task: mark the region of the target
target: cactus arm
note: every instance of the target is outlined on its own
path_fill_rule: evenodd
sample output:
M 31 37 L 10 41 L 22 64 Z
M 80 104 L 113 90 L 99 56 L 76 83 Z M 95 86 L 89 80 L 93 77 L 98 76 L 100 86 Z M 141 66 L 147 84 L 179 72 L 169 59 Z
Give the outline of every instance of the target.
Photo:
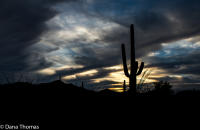
M 142 73 L 144 66 L 144 62 L 142 62 L 138 71 L 136 75 L 140 75 Z
M 130 77 L 130 74 L 129 74 L 127 65 L 126 60 L 126 56 L 125 45 L 123 43 L 121 46 L 122 52 L 122 56 L 123 64 L 124 72 L 127 77 Z

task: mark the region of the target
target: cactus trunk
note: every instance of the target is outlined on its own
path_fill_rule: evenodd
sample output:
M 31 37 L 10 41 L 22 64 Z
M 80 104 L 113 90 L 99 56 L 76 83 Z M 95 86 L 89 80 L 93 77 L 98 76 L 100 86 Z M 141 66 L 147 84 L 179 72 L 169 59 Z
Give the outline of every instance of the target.
M 136 74 L 135 70 L 136 70 L 134 66 L 135 66 L 136 59 L 135 58 L 135 46 L 134 31 L 134 27 L 135 26 L 131 25 L 130 32 L 131 49 L 131 57 L 130 55 L 131 63 L 131 68 L 129 80 L 130 84 L 129 83 L 130 87 L 130 91 L 132 94 L 136 94 Z
M 125 75 L 129 78 L 129 93 L 132 95 L 136 95 L 137 78 L 136 77 L 142 73 L 144 66 L 144 62 L 141 63 L 139 70 L 138 69 L 138 62 L 136 61 L 135 52 L 135 46 L 134 29 L 134 25 L 131 25 L 130 30 L 130 34 L 131 48 L 130 65 L 131 63 L 130 68 L 130 74 L 129 74 L 127 65 L 126 60 L 126 53 L 125 46 L 126 45 L 122 44 L 122 55 L 124 70 Z

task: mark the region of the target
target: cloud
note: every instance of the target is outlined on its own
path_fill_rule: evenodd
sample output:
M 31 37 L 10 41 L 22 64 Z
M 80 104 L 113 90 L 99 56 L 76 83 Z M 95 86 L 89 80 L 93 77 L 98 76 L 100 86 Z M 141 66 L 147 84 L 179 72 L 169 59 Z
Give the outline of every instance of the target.
M 29 53 L 27 53 L 26 49 L 39 41 L 41 36 L 48 31 L 49 28 L 46 24 L 46 22 L 53 18 L 58 12 L 50 7 L 60 2 L 69 2 L 73 0 L 41 0 L 37 1 L 33 0 L 19 0 L 15 1 L 11 0 L 1 0 L 0 3 L 0 29 L 1 27 L 0 34 L 0 45 L 1 43 L 0 52 L 0 60 L 1 58 L 0 67 L 1 71 L 17 71 L 24 70 L 27 66 L 26 60 L 29 56 L 28 57 Z M 44 61 L 43 58 L 39 63 L 38 65 L 42 65 L 40 63 Z M 46 66 L 41 66 L 44 67 Z
M 200 33 L 200 26 L 197 19 L 200 15 L 199 1 L 195 0 L 176 0 L 172 1 L 160 0 L 98 0 L 87 0 L 83 1 L 79 0 L 42 0 L 38 1 L 34 0 L 21 0 L 17 1 L 5 0 L 1 0 L 0 3 L 0 17 L 0 41 L 1 45 L 0 52 L 0 57 L 1 61 L 0 66 L 1 71 L 37 71 L 52 67 L 52 68 L 61 67 L 65 65 L 72 66 L 80 65 L 82 68 L 59 70 L 55 69 L 53 78 L 56 78 L 59 74 L 72 75 L 94 69 L 98 71 L 95 75 L 91 76 L 81 77 L 84 79 L 96 79 L 105 77 L 114 72 L 110 71 L 105 72 L 104 68 L 121 64 L 121 51 L 120 47 L 121 43 L 126 43 L 127 55 L 129 57 L 129 34 L 129 25 L 135 23 L 136 47 L 136 52 L 137 58 L 141 58 L 152 67 L 159 67 L 173 74 L 188 75 L 198 76 L 199 62 L 193 57 L 199 57 L 198 49 L 188 54 L 184 53 L 191 50 L 184 49 L 174 49 L 175 47 L 167 50 L 170 55 L 163 57 L 153 57 L 149 58 L 147 55 L 163 49 L 163 43 L 170 44 L 174 44 L 175 41 L 187 38 L 191 38 L 188 44 L 195 42 L 195 46 L 198 46 L 199 37 L 192 38 Z M 180 55 L 173 56 L 173 52 L 179 52 Z M 181 54 L 185 54 L 184 59 Z M 181 44 L 186 46 L 186 43 Z
M 148 61 L 149 65 L 145 67 L 153 68 L 151 67 L 155 67 L 158 69 L 164 70 L 165 74 L 165 77 L 151 77 L 151 79 L 161 80 L 165 80 L 170 82 L 171 83 L 176 87 L 174 88 L 195 88 L 199 87 L 200 82 L 199 77 L 200 79 L 199 66 L 200 68 L 199 56 L 199 52 L 200 46 L 195 45 L 198 43 L 190 41 L 195 41 L 196 37 L 192 40 L 184 40 L 168 45 L 164 45 L 163 49 L 159 51 L 157 51 L 157 54 L 152 56 L 151 56 L 144 58 Z
M 110 77 L 110 73 L 121 71 L 121 69 L 107 69 L 99 68 L 101 69 L 96 69 L 94 72 L 96 73 L 93 73 L 82 75 L 79 73 L 77 73 L 73 74 L 75 73 L 72 74 L 76 77 L 67 80 L 67 82 L 73 83 L 79 85 L 83 81 L 85 83 L 85 87 L 89 89 L 97 90 L 107 88 L 114 87 L 111 85 L 116 84 L 122 84 L 120 83 L 122 82 L 118 81 L 119 82 L 110 80 L 108 78 L 106 79 L 105 77 Z M 64 75 L 67 73 L 63 73 Z
M 102 67 L 106 64 L 100 64 L 109 61 L 111 66 L 121 63 L 120 48 L 120 43 L 126 43 L 126 47 L 128 51 L 130 41 L 129 40 L 129 28 L 130 24 L 135 23 L 136 47 L 136 56 L 139 58 L 143 57 L 147 57 L 147 54 L 161 50 L 163 47 L 163 43 L 168 44 L 175 44 L 175 40 L 176 41 L 188 38 L 192 38 L 198 36 L 200 33 L 200 26 L 198 20 L 197 20 L 200 16 L 200 10 L 198 6 L 200 2 L 196 0 L 184 0 L 186 1 L 178 0 L 173 1 L 155 0 L 151 1 L 145 0 L 139 0 L 127 1 L 125 2 L 120 0 L 116 1 L 111 0 L 95 1 L 85 4 L 85 8 L 88 12 L 87 13 L 91 16 L 97 17 L 102 20 L 112 22 L 119 26 L 114 26 L 111 30 L 107 31 L 101 31 L 99 40 L 100 41 L 108 44 L 102 54 L 106 56 L 102 61 L 96 60 L 101 56 L 100 54 L 96 55 L 95 54 L 90 58 L 83 58 L 84 63 L 80 62 L 80 58 L 78 63 L 81 64 L 87 63 L 88 64 L 92 64 L 96 63 Z M 159 67 L 165 70 L 170 74 L 175 75 L 187 75 L 186 78 L 190 75 L 199 75 L 198 67 L 200 63 L 198 59 L 199 55 L 199 48 L 195 50 L 190 48 L 190 49 L 181 48 L 180 50 L 175 47 L 168 51 L 181 54 L 175 56 L 170 52 L 171 56 L 165 57 L 153 57 L 157 59 L 143 59 L 149 62 L 145 62 L 151 64 L 151 67 Z M 183 42 L 181 46 L 185 46 L 187 44 L 193 44 L 190 42 Z M 192 80 L 193 84 L 196 84 L 198 80 Z M 115 58 L 107 59 L 110 55 Z M 192 40 L 199 41 L 198 37 Z M 181 79 L 186 83 L 187 80 Z M 112 51 L 112 49 L 116 49 L 116 51 Z M 155 64 L 158 62 L 159 60 L 159 64 Z
M 185 56 L 181 55 L 173 56 L 175 55 L 160 58 L 156 57 L 150 58 L 148 59 L 152 61 L 152 63 L 147 67 L 159 67 L 168 71 L 168 73 L 175 74 L 183 75 L 185 74 L 194 75 L 198 75 L 200 76 L 198 69 L 200 66 L 199 60 L 198 59 L 200 58 L 199 55 L 200 54 L 199 51 L 197 52 L 193 52 Z
M 136 46 L 136 54 L 138 58 L 142 58 L 146 64 L 148 63 L 153 67 L 160 67 L 168 71 L 171 67 L 184 66 L 185 62 L 181 56 L 171 56 L 172 61 L 162 57 L 153 57 L 157 59 L 147 60 L 146 58 L 150 53 L 162 50 L 163 46 L 163 43 L 168 44 L 175 44 L 175 41 L 187 38 L 191 38 L 199 34 L 200 28 L 197 18 L 200 16 L 198 6 L 199 2 L 195 0 L 190 1 L 188 0 L 184 1 L 180 0 L 170 1 L 155 0 L 151 1 L 145 0 L 126 0 L 128 1 L 120 0 L 103 0 L 101 1 L 94 0 L 90 1 L 81 1 L 80 4 L 75 3 L 70 5 L 63 4 L 56 7 L 60 14 L 48 24 L 55 28 L 53 28 L 52 33 L 46 36 L 46 40 L 56 46 L 57 50 L 52 52 L 50 51 L 45 51 L 42 53 L 52 53 L 49 58 L 54 63 L 62 62 L 52 58 L 53 53 L 61 56 L 65 59 L 71 58 L 71 64 L 84 66 L 83 68 L 64 71 L 65 75 L 71 75 L 94 69 L 100 69 L 121 64 L 121 52 L 120 47 L 121 43 L 126 43 L 127 55 L 129 57 L 129 38 L 129 26 L 133 23 L 135 24 Z M 185 54 L 185 52 L 191 50 L 181 49 L 174 49 L 175 47 L 167 50 L 171 53 L 171 52 L 176 53 L 177 52 Z M 191 43 L 182 43 L 183 46 Z M 61 64 L 70 64 L 66 61 Z M 179 72 L 174 72 L 174 74 L 182 74 Z M 156 63 L 160 60 L 159 64 Z M 181 57 L 183 60 L 179 60 Z M 194 68 L 195 71 L 198 68 Z M 106 78 L 109 75 L 105 75 Z
M 200 10 L 198 6 L 200 2 L 196 0 L 176 0 L 172 1 L 156 0 L 151 1 L 145 0 L 141 0 L 125 1 L 119 0 L 115 1 L 111 0 L 103 0 L 101 1 L 93 1 L 91 8 L 91 4 L 86 4 L 86 9 L 89 10 L 88 13 L 94 16 L 117 23 L 121 25 L 109 32 L 105 32 L 102 38 L 105 42 L 109 42 L 118 45 L 117 43 L 121 44 L 122 42 L 129 43 L 129 37 L 128 31 L 130 24 L 134 23 L 136 30 L 136 44 L 137 48 L 136 52 L 138 57 L 144 56 L 150 52 L 155 51 L 161 49 L 161 43 L 174 41 L 193 36 L 198 35 L 200 31 L 199 21 L 197 20 L 200 15 L 198 10 Z

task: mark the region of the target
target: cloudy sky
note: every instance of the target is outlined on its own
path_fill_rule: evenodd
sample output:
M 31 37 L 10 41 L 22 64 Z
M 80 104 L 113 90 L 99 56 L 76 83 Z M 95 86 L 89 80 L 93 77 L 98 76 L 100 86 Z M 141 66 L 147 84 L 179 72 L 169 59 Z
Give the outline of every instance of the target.
M 104 0 L 0 0 L 0 55 L 1 63 L 0 61 L 1 82 L 5 81 L 5 75 L 9 77 L 18 77 L 22 74 L 37 78 L 38 82 L 46 81 L 56 79 L 60 74 L 65 82 L 70 82 L 78 85 L 83 80 L 89 89 L 97 89 L 112 86 L 120 86 L 125 79 L 128 79 L 124 76 L 121 57 L 121 43 L 125 43 L 128 51 L 129 49 L 129 27 L 132 22 L 135 26 L 136 38 L 136 54 L 138 61 L 145 61 L 146 70 L 151 70 L 152 72 L 149 78 L 146 82 L 154 82 L 160 80 L 168 81 L 177 89 L 182 88 L 194 88 L 200 85 L 200 28 L 200 0 Z

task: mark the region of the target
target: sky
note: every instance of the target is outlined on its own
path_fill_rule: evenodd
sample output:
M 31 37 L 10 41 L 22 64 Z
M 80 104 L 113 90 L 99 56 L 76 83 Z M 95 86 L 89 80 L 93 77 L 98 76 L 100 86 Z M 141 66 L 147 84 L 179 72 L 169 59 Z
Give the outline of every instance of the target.
M 200 1 L 196 0 L 107 0 L 0 0 L 0 59 L 1 82 L 5 82 L 7 76 L 10 81 L 27 80 L 37 82 L 45 82 L 57 79 L 61 74 L 64 81 L 79 86 L 83 80 L 87 89 L 101 89 L 111 87 L 121 86 L 124 80 L 128 80 L 124 75 L 121 56 L 121 44 L 125 43 L 128 56 L 130 54 L 129 50 L 130 46 L 129 30 L 130 24 L 135 24 L 135 30 L 136 52 L 137 61 L 145 61 L 145 70 L 151 70 L 151 74 L 146 82 L 149 83 L 162 80 L 170 82 L 174 87 L 174 89 L 185 89 L 198 88 L 200 85 L 200 26 L 199 22 L 200 18 Z

